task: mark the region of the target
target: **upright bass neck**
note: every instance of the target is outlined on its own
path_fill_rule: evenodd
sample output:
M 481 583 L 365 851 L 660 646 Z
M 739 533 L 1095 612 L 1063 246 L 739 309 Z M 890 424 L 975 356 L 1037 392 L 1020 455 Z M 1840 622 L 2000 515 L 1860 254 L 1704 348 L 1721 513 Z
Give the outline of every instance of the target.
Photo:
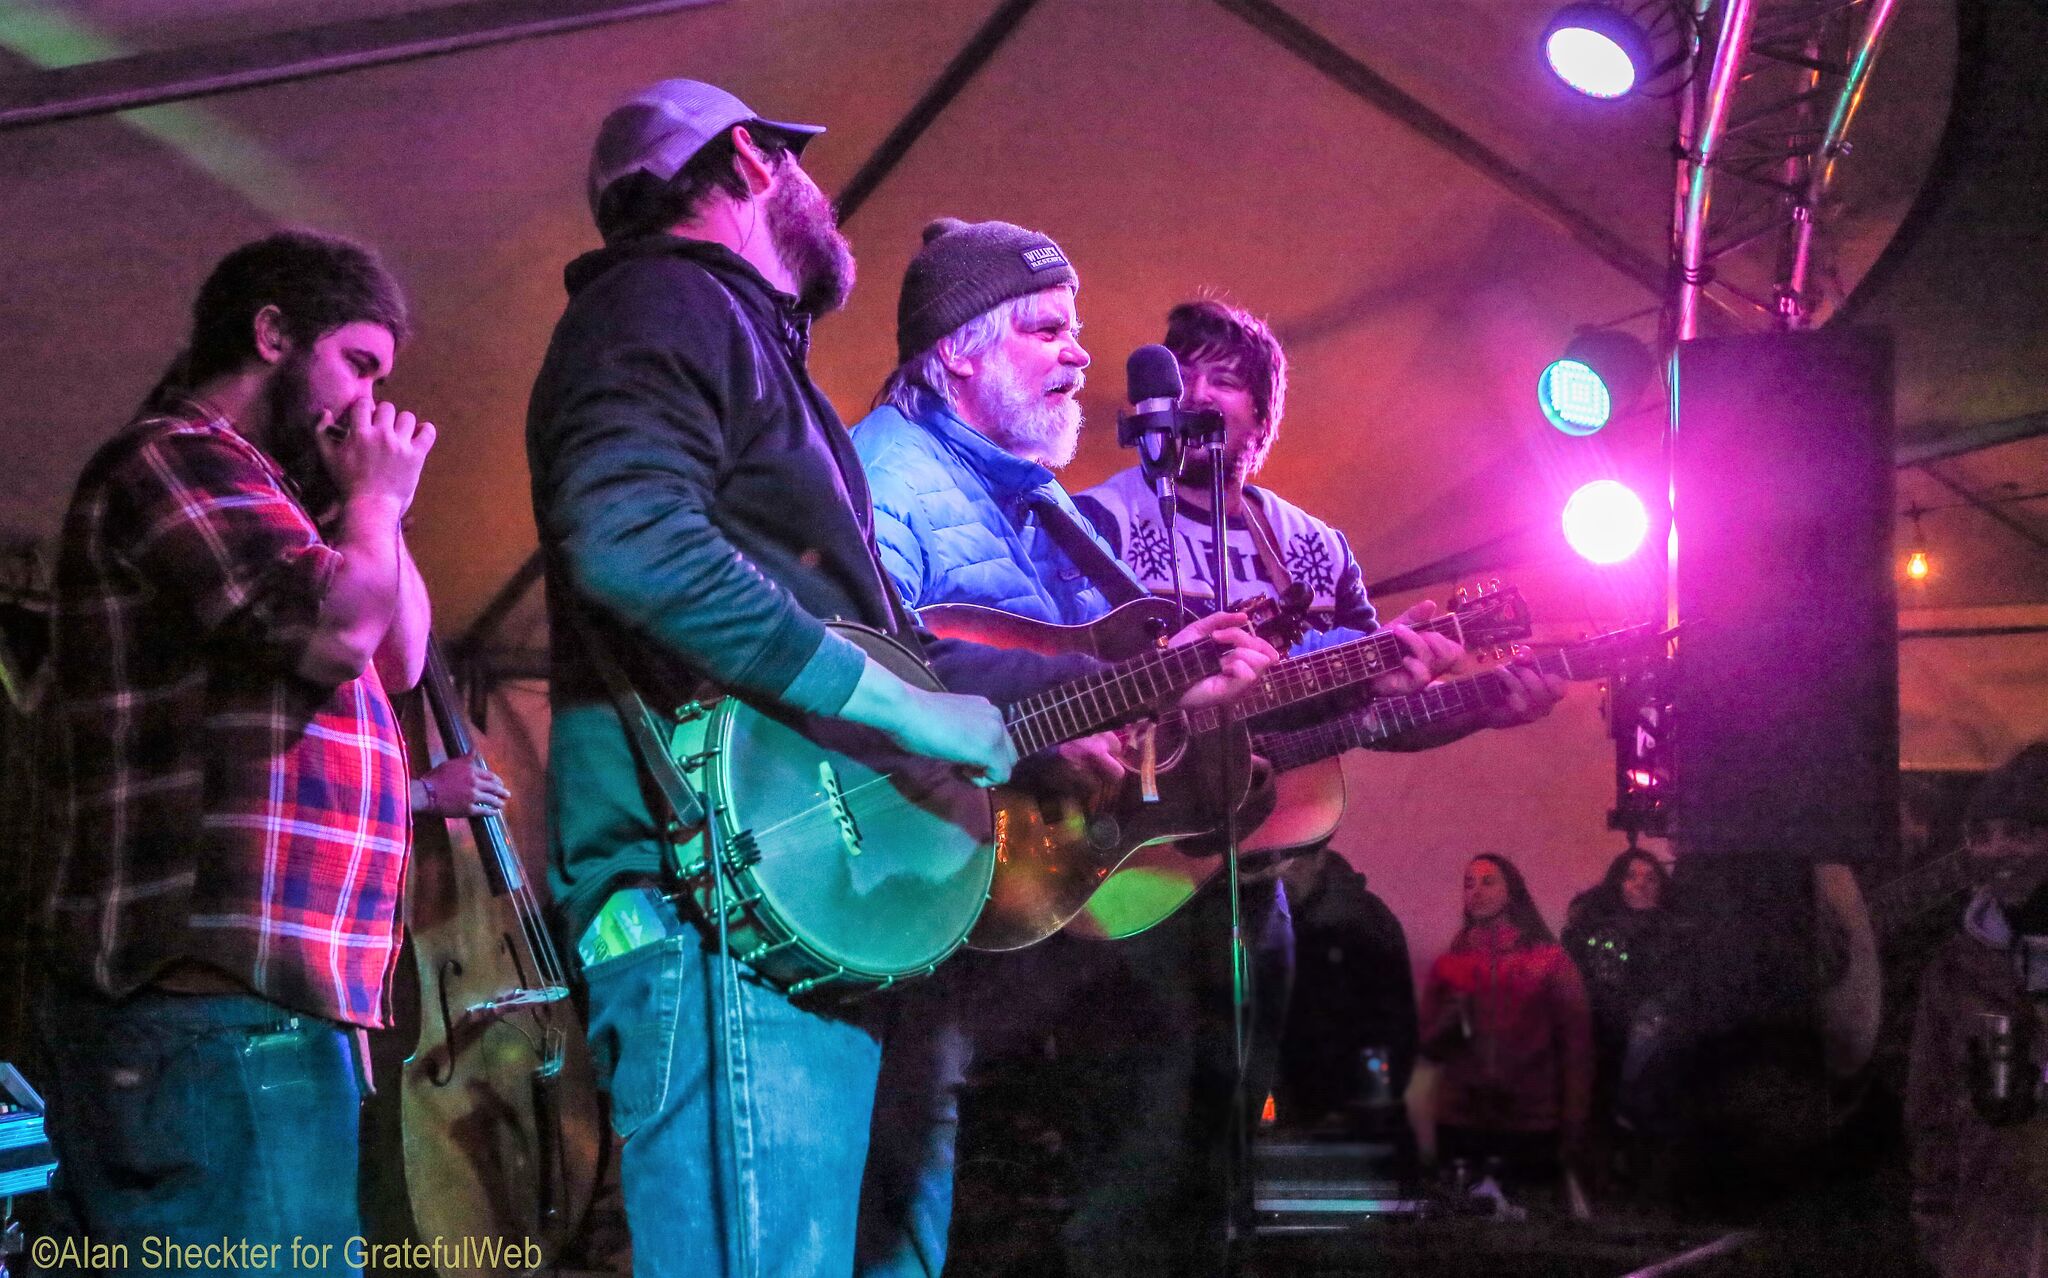
M 459 758 L 477 754 L 459 706 L 454 684 L 438 641 L 430 635 L 421 685 L 425 701 L 448 758 Z M 468 817 L 482 854 L 481 858 L 493 895 L 501 896 L 519 892 L 525 888 L 525 874 L 500 815 L 487 813 Z

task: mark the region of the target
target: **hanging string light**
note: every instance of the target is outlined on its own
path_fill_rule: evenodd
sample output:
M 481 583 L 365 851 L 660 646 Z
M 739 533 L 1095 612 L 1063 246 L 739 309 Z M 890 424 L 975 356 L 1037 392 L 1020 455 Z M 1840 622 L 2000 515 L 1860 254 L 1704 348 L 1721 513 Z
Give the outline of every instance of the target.
M 1932 564 L 1921 523 L 1924 509 L 1916 504 L 1906 512 L 1913 528 L 1904 565 L 1905 576 L 1914 585 L 1924 585 L 1932 574 Z

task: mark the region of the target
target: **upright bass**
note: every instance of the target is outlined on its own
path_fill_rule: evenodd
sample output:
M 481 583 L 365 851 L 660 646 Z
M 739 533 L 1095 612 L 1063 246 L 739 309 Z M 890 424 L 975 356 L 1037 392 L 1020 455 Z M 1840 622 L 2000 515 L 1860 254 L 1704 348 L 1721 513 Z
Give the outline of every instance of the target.
M 486 813 L 459 822 L 426 815 L 416 822 L 409 895 L 408 948 L 417 977 L 417 997 L 400 981 L 400 1025 L 377 1056 L 404 1059 L 383 1065 L 365 1144 L 365 1218 L 374 1239 L 441 1243 L 434 1256 L 444 1276 L 534 1272 L 554 1265 L 580 1225 L 594 1191 L 603 1145 L 602 1121 L 588 1052 L 559 952 L 500 814 Z M 415 767 L 475 753 L 441 651 L 430 639 L 421 691 L 426 713 L 408 715 L 407 731 Z

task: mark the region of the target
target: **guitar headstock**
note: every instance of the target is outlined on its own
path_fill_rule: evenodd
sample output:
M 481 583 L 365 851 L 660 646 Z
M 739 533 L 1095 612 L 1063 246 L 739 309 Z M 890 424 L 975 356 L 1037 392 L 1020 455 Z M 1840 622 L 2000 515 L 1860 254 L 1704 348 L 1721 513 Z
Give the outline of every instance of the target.
M 1301 640 L 1308 628 L 1307 612 L 1313 601 L 1313 593 L 1299 583 L 1292 583 L 1281 600 L 1262 593 L 1233 605 L 1234 610 L 1244 613 L 1252 630 L 1283 654 Z
M 1495 579 L 1473 588 L 1460 587 L 1452 593 L 1449 615 L 1457 618 L 1458 632 L 1465 648 L 1476 653 L 1492 652 L 1497 658 L 1507 655 L 1512 644 L 1530 637 L 1533 627 L 1530 611 L 1518 588 Z
M 1664 661 L 1668 653 L 1671 634 L 1654 623 L 1643 623 L 1600 634 L 1558 649 L 1565 663 L 1569 679 L 1588 680 L 1611 678 L 1640 671 Z

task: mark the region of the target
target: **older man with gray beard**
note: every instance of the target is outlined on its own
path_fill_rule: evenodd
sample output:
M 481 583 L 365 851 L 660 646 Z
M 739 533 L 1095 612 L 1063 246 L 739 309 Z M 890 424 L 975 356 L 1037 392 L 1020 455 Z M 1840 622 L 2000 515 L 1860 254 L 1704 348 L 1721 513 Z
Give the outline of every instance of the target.
M 1009 223 L 940 219 L 929 224 L 904 280 L 898 311 L 899 364 L 854 436 L 874 501 L 876 543 L 885 568 L 910 607 L 969 602 L 1060 625 L 1088 623 L 1110 611 L 1112 600 L 1062 547 L 1047 521 L 1060 520 L 1102 548 L 1098 560 L 1120 575 L 1122 598 L 1140 592 L 1080 516 L 1053 472 L 1073 459 L 1082 423 L 1078 397 L 1090 359 L 1079 338 L 1078 276 L 1051 238 Z M 966 954 L 901 998 L 887 1029 L 862 1195 L 857 1272 L 864 1278 L 938 1275 L 946 1259 L 958 1131 L 958 1096 L 970 1061 L 1050 1022 L 1055 1006 L 1071 999 L 1114 952 L 1056 937 L 1036 948 L 1009 955 Z M 1124 772 L 1112 738 L 1075 742 L 1063 756 L 1070 782 L 1082 789 L 1113 786 Z
M 887 572 L 912 608 L 968 602 L 1059 625 L 1089 623 L 1143 590 L 1078 514 L 1053 472 L 1073 459 L 1082 423 L 1077 399 L 1089 363 L 1076 310 L 1078 276 L 1055 243 L 1042 234 L 998 220 L 971 224 L 948 218 L 931 222 L 904 279 L 898 314 L 899 366 L 884 385 L 879 405 L 853 432 L 874 502 L 876 543 Z M 937 1275 L 944 1264 L 952 1200 L 959 1092 L 970 1059 L 1045 1028 L 1089 985 L 1125 963 L 1130 947 L 1093 945 L 1059 936 L 1021 953 L 957 957 L 935 979 L 902 994 L 887 1029 L 862 1198 L 857 1271 L 863 1275 Z M 1053 785 L 1085 800 L 1117 784 L 1125 772 L 1115 738 L 1106 734 L 1066 746 L 1049 768 Z M 1070 1267 L 1095 1268 L 1093 1255 L 1068 1258 Z M 1182 637 L 1205 632 L 1214 618 L 1184 630 Z M 1265 660 L 1273 654 L 1262 641 L 1247 639 Z M 1126 1009 L 1136 1016 L 1171 1014 L 1160 1009 Z

